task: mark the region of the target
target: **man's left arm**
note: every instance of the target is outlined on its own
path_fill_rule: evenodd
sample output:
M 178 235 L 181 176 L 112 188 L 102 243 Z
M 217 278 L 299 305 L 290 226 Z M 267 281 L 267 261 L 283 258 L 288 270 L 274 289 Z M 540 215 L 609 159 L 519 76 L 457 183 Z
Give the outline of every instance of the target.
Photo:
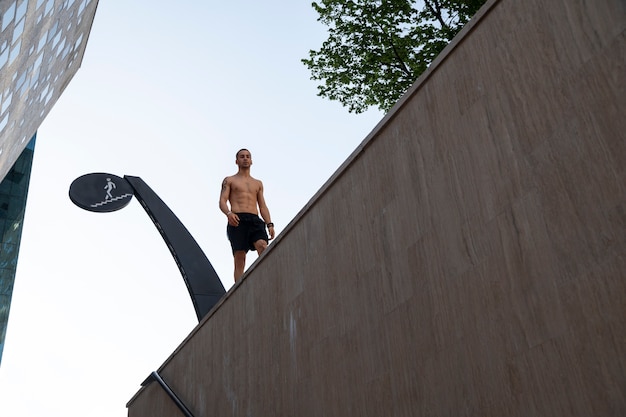
M 263 192 L 263 185 L 261 181 L 259 190 L 257 194 L 257 202 L 259 207 L 259 211 L 261 216 L 266 224 L 268 228 L 269 234 L 269 240 L 273 239 L 275 236 L 275 229 L 271 219 L 271 216 L 268 208 L 266 204 Z

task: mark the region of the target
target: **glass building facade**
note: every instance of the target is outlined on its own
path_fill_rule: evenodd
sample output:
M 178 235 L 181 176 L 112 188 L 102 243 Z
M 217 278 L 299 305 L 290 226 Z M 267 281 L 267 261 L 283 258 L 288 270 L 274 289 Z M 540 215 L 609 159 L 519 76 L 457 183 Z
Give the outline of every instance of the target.
M 1 362 L 17 262 L 36 133 L 39 127 L 79 68 L 82 61 L 99 0 L 0 0 L 0 245 L 0 360 Z
M 98 0 L 0 0 L 0 179 L 2 179 L 13 165 L 75 74 L 81 64 L 97 6 Z
M 0 362 L 1 362 L 15 277 L 20 241 L 28 191 L 36 137 L 35 135 L 30 141 L 12 168 L 0 184 Z

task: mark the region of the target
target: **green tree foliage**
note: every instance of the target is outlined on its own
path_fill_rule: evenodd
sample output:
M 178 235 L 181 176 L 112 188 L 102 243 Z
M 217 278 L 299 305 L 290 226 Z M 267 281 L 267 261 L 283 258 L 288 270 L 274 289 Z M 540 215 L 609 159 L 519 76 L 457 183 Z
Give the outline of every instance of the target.
M 329 37 L 318 51 L 309 50 L 309 58 L 301 61 L 311 70 L 311 79 L 324 82 L 318 87 L 318 95 L 341 102 L 350 112 L 361 113 L 371 106 L 375 106 L 384 111 L 388 111 L 483 4 L 487 0 L 322 0 L 311 5 L 319 14 L 318 20 L 329 27 Z

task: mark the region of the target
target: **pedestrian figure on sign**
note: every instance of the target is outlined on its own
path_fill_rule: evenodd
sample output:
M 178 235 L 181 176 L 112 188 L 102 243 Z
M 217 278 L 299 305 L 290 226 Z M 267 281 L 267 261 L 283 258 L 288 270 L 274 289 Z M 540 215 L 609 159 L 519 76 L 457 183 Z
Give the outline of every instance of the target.
M 107 194 L 105 200 L 113 198 L 111 192 L 112 190 L 116 188 L 116 186 L 114 182 L 112 182 L 110 178 L 107 178 L 107 183 L 104 187 L 105 190 L 106 188 Z

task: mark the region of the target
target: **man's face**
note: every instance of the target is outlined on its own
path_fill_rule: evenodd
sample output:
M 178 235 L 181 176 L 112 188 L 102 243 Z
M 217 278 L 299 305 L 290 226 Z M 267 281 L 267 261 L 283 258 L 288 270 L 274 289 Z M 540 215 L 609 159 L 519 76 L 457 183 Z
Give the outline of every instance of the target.
M 243 150 L 244 151 L 240 151 L 237 155 L 236 164 L 240 167 L 248 167 L 252 165 L 251 155 L 249 151 Z

